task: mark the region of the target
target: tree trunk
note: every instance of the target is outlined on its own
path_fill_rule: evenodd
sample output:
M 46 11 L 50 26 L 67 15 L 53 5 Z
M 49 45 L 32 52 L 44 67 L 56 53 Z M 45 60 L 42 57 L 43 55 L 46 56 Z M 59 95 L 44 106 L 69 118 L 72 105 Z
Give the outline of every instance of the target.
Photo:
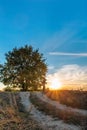
M 43 85 L 43 94 L 45 91 L 45 85 Z

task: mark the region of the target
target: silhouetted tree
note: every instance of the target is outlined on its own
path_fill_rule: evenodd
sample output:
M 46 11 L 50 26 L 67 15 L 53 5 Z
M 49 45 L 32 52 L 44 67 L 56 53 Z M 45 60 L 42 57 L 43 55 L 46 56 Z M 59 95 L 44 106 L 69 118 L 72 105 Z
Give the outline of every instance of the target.
M 32 46 L 25 45 L 24 47 L 19 48 L 15 48 L 11 51 L 9 51 L 6 55 L 5 53 L 6 61 L 0 68 L 1 81 L 6 85 L 10 85 L 9 86 L 21 88 L 22 90 L 26 91 L 30 88 L 34 89 L 32 90 L 37 90 L 39 88 L 43 87 L 43 91 L 44 89 L 44 87 L 46 82 L 46 78 L 47 66 L 45 62 L 45 59 L 43 58 L 43 54 L 40 54 L 38 49 L 34 50 L 32 47 Z

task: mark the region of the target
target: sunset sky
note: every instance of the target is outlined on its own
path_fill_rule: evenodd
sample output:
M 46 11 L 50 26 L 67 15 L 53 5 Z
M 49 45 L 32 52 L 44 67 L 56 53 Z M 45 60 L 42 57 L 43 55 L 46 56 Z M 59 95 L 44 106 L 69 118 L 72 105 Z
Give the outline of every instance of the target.
M 46 63 L 47 61 L 48 67 L 48 78 L 54 77 L 59 79 L 59 80 L 65 84 L 81 84 L 87 87 L 85 84 L 87 84 L 87 0 L 0 0 L 0 63 L 4 63 L 5 59 L 4 54 L 13 48 L 22 46 L 26 44 L 31 45 L 35 48 L 39 48 L 40 52 L 43 53 L 45 58 L 47 58 Z

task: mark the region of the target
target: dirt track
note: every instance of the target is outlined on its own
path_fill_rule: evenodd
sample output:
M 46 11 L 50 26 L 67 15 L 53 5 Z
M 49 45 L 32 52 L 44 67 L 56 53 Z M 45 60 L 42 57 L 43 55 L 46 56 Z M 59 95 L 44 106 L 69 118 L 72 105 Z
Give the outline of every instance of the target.
M 34 107 L 30 101 L 30 97 L 29 99 L 30 93 L 28 92 L 22 92 L 20 93 L 21 101 L 21 102 L 24 106 L 26 111 L 31 113 L 29 114 L 32 114 L 32 118 L 38 121 L 38 123 L 42 126 L 44 130 L 81 130 L 81 129 L 78 125 L 78 127 L 74 125 L 67 124 L 60 120 L 56 120 L 53 118 L 47 115 L 46 115 L 43 113 L 39 111 Z
M 42 130 L 42 129 L 35 120 L 32 119 L 28 113 L 24 112 L 23 111 L 24 108 L 23 107 L 20 103 L 20 98 L 18 93 L 2 92 L 0 92 L 0 130 Z
M 17 93 L 5 92 L 0 92 L 0 130 L 31 130 L 81 130 L 81 128 L 77 126 L 64 123 L 62 120 L 56 120 L 53 118 L 47 115 L 46 115 L 35 108 L 33 104 L 31 103 L 29 98 L 30 94 L 29 92 L 21 92 Z M 38 95 L 39 99 L 40 94 L 39 93 L 35 94 Z

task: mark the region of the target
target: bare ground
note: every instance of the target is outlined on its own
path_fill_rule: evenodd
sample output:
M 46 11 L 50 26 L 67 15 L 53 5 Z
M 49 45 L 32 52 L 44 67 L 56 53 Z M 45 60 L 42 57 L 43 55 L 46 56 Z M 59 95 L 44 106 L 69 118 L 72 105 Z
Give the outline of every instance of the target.
M 30 93 L 26 92 L 28 93 L 24 92 L 21 92 L 20 95 L 21 99 L 21 103 L 24 105 L 27 112 L 31 112 L 29 113 L 33 115 L 31 116 L 36 120 L 37 120 L 39 124 L 42 124 L 40 125 L 44 128 L 42 129 L 49 130 L 81 130 L 81 127 L 80 126 L 76 126 L 72 124 L 71 126 L 71 124 L 67 124 L 65 123 L 61 120 L 60 120 L 53 118 L 52 117 L 41 112 L 37 109 L 36 110 L 36 106 L 35 108 L 30 101 L 30 97 L 29 99 Z M 41 98 L 43 98 L 43 96 L 39 93 L 34 93 L 34 94 L 42 96 Z M 36 99 L 35 101 L 37 101 Z
M 34 119 L 32 119 L 29 113 L 25 112 L 23 107 L 20 103 L 20 98 L 18 93 L 2 92 L 0 92 L 0 130 L 42 130 L 42 129 Z
M 16 93 L 8 92 L 0 92 L 0 130 L 86 130 L 84 127 L 83 129 L 79 126 L 78 126 L 71 124 L 64 123 L 63 120 L 61 120 L 54 118 L 49 115 L 45 114 L 37 109 L 37 107 L 32 104 L 30 100 L 30 93 L 28 92 L 20 92 Z M 35 93 L 36 96 L 41 99 L 41 101 L 51 102 L 49 99 L 40 93 Z M 84 112 L 81 113 L 84 115 Z M 52 105 L 54 105 L 53 103 Z

